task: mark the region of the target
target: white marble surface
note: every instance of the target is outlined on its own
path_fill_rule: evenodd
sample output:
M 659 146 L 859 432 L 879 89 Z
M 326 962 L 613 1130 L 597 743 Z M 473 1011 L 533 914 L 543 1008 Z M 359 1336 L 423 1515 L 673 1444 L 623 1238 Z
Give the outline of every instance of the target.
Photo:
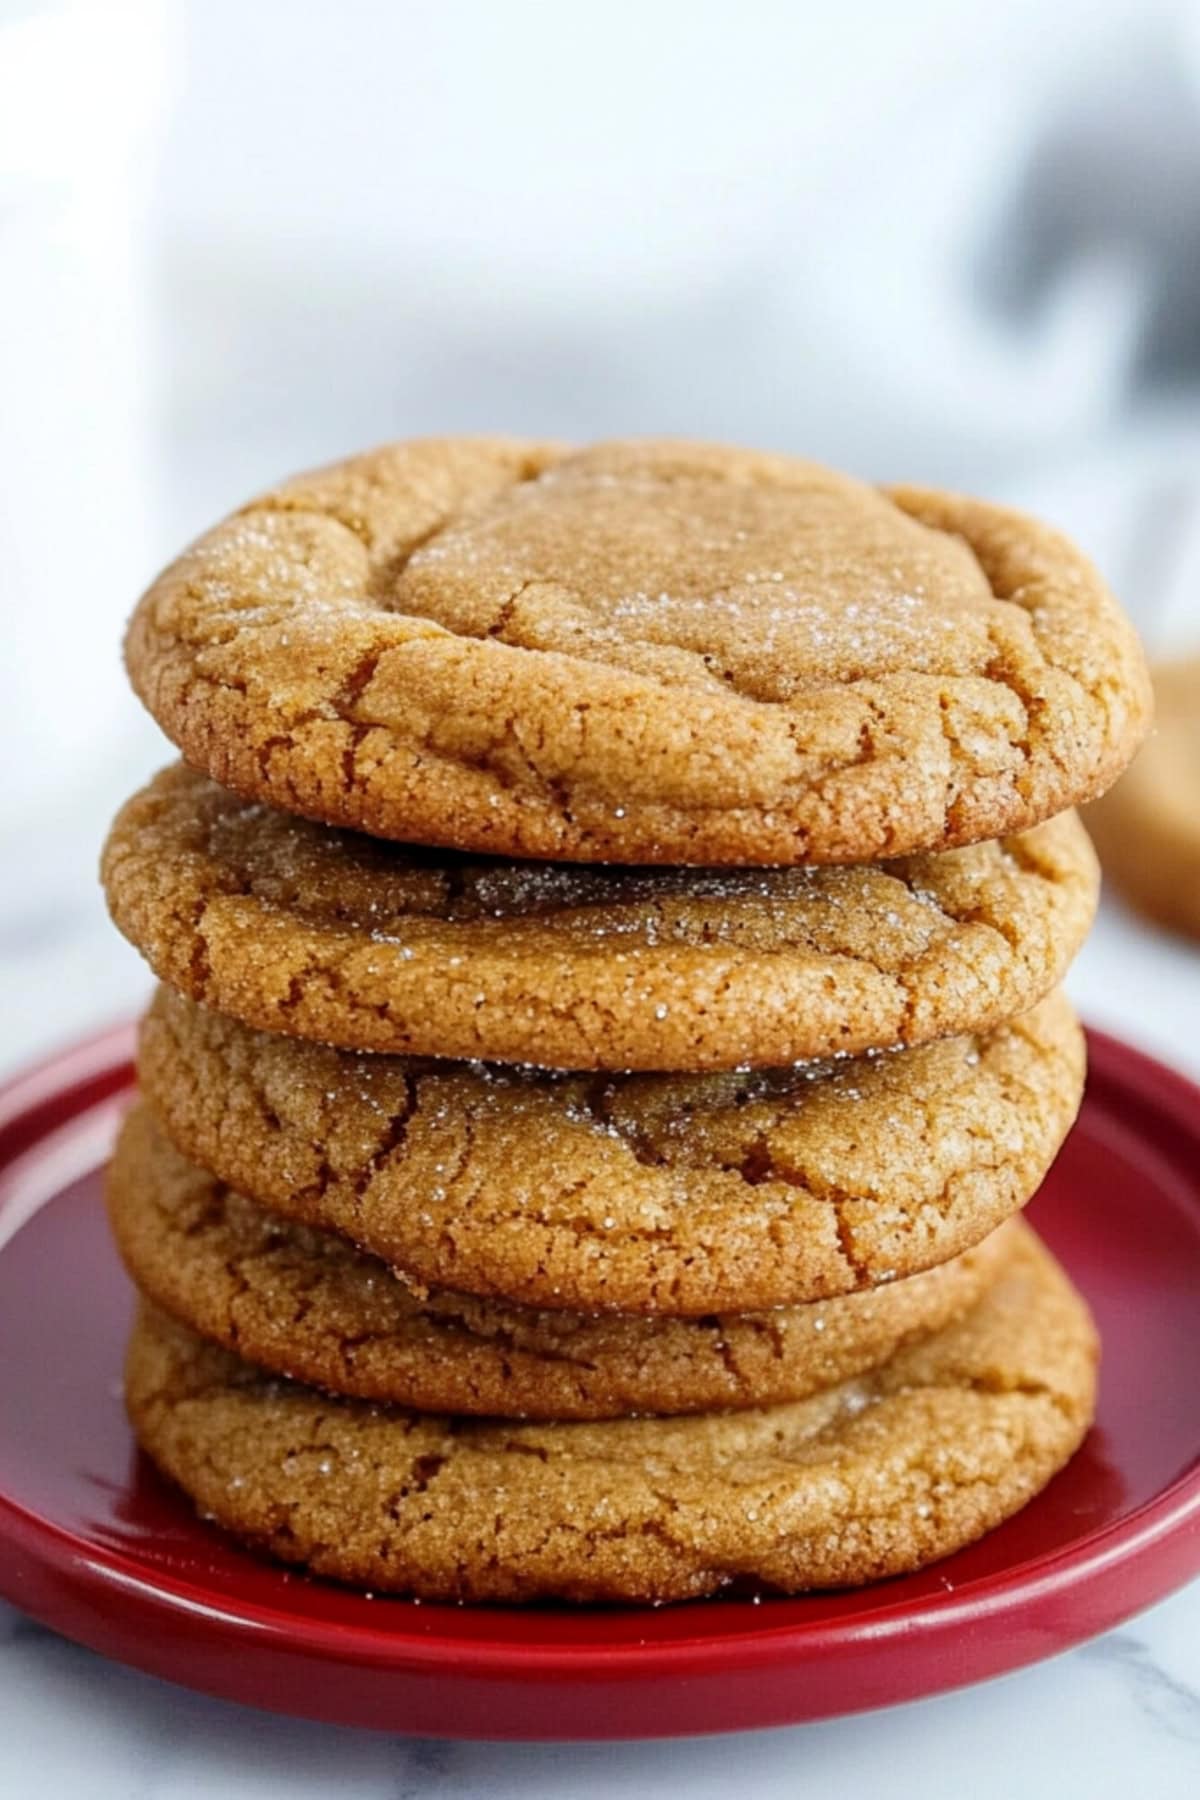
M 600 1796 L 700 1800 L 742 1794 L 760 1800 L 876 1795 L 892 1800 L 935 1800 L 968 1794 L 971 1800 L 1181 1800 L 1195 1794 L 1200 1763 L 1200 1593 L 1193 1589 L 1119 1631 L 1055 1661 L 968 1691 L 859 1718 L 717 1739 L 613 1745 L 496 1745 L 414 1740 L 299 1723 L 205 1699 L 111 1665 L 11 1615 L 0 1620 L 0 1792 L 21 1800 L 36 1793 L 79 1800 L 328 1800 L 599 1800 Z
M 389 1800 L 410 1796 L 579 1800 L 600 1795 L 716 1797 L 744 1788 L 762 1797 L 874 1792 L 936 1800 L 969 1789 L 973 1800 L 1009 1800 L 1015 1794 L 1101 1800 L 1134 1792 L 1162 1800 L 1200 1792 L 1200 1587 L 1199 1583 L 1091 1645 L 984 1687 L 863 1717 L 721 1739 L 624 1745 L 485 1745 L 419 1741 L 300 1723 L 209 1700 L 106 1662 L 0 1607 L 0 1795 L 18 1800 L 37 1791 L 79 1800 L 260 1800 L 303 1795 Z M 0 971 L 6 1003 L 0 1018 L 0 1065 L 6 1070 L 134 1008 L 148 985 L 143 970 L 108 927 L 94 889 L 94 823 L 133 779 L 126 768 L 103 771 L 78 817 L 23 857 L 23 880 L 0 910 Z M 1085 1015 L 1200 1078 L 1200 955 L 1107 906 L 1070 982 Z

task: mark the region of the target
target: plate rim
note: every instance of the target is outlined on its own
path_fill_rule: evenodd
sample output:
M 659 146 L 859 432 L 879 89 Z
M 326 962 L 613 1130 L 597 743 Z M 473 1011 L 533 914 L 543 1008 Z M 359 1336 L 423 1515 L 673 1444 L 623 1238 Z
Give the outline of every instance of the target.
M 865 1623 L 875 1642 L 924 1630 L 952 1631 L 985 1615 L 990 1620 L 1053 1595 L 1064 1583 L 1133 1563 L 1192 1522 L 1200 1523 L 1200 1463 L 1125 1518 L 1094 1532 L 1075 1546 L 1037 1556 L 1009 1571 L 979 1577 L 948 1592 L 846 1616 L 845 1621 L 758 1623 L 724 1631 L 699 1632 L 677 1640 L 581 1644 L 472 1639 L 434 1630 L 417 1635 L 396 1629 L 312 1619 L 257 1602 L 222 1603 L 207 1589 L 167 1575 L 148 1576 L 136 1559 L 63 1528 L 0 1493 L 0 1540 L 11 1523 L 13 1536 L 55 1543 L 86 1568 L 96 1589 L 139 1587 L 145 1600 L 176 1615 L 200 1608 L 211 1623 L 268 1634 L 289 1646 L 371 1664 L 404 1661 L 425 1673 L 441 1673 L 452 1656 L 456 1672 L 477 1675 L 511 1673 L 514 1660 L 541 1672 L 557 1672 L 564 1657 L 578 1670 L 610 1673 L 613 1660 L 637 1673 L 696 1672 L 675 1666 L 705 1659 L 719 1646 L 725 1654 L 747 1649 L 749 1667 L 785 1642 L 828 1650 L 862 1642 Z M 540 1615 L 532 1609 L 488 1607 L 534 1622 Z M 471 1610 L 425 1605 L 422 1616 Z M 646 1608 L 610 1609 L 623 1619 Z M 688 1604 L 690 1611 L 713 1604 L 711 1599 Z M 1108 1554 L 1115 1537 L 1119 1556 Z

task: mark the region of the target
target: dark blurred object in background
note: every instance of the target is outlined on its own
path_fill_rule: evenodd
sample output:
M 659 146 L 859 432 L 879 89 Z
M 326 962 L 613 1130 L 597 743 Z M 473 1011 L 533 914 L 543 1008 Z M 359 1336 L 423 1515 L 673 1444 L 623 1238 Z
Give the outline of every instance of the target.
M 1134 388 L 1162 386 L 1174 397 L 1178 383 L 1200 381 L 1200 60 L 1181 56 L 1178 35 L 1152 22 L 1150 35 L 1131 29 L 1101 63 L 1064 95 L 1058 115 L 1046 123 L 1032 150 L 1011 207 L 983 256 L 983 291 L 1018 328 L 1026 329 L 1062 284 L 1082 266 L 1110 266 L 1135 283 L 1141 298 L 1129 375 Z M 1200 51 L 1200 32 L 1191 33 L 1191 48 Z M 1186 33 L 1186 12 L 1178 20 Z

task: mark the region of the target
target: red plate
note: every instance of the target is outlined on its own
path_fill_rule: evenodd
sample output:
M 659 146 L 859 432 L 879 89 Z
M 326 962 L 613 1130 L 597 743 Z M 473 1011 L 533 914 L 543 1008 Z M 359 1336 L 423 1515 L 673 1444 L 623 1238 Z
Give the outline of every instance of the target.
M 929 1695 L 1034 1662 L 1114 1625 L 1200 1572 L 1200 1407 L 1195 1378 L 1200 1286 L 1200 1089 L 1125 1046 L 1093 1033 L 1091 1081 L 1082 1119 L 1033 1210 L 1037 1224 L 1094 1304 L 1107 1349 L 1099 1421 L 1079 1455 L 1040 1498 L 983 1542 L 926 1572 L 858 1592 L 761 1603 L 718 1601 L 654 1610 L 461 1609 L 363 1597 L 250 1559 L 204 1525 L 134 1452 L 117 1386 L 131 1295 L 106 1236 L 96 1174 L 130 1085 L 130 1029 L 86 1043 L 0 1090 L 0 1592 L 54 1629 L 135 1666 L 214 1694 L 307 1717 L 445 1737 L 568 1739 L 691 1734 L 811 1720 Z

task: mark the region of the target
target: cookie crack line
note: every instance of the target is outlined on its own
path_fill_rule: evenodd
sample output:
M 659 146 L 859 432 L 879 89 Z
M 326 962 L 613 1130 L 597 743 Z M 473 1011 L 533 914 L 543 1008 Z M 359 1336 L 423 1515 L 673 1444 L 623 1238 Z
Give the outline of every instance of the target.
M 1149 686 L 1134 636 L 1088 563 L 1054 532 L 995 506 L 913 489 L 873 490 L 793 460 L 650 442 L 576 452 L 497 441 L 441 440 L 392 447 L 285 485 L 214 530 L 160 577 L 132 618 L 125 652 L 135 688 L 190 761 L 241 794 L 381 836 L 542 858 L 729 865 L 857 861 L 961 844 L 1020 830 L 1102 791 L 1127 761 L 1149 722 Z M 495 731 L 495 720 L 528 720 L 531 729 Z

